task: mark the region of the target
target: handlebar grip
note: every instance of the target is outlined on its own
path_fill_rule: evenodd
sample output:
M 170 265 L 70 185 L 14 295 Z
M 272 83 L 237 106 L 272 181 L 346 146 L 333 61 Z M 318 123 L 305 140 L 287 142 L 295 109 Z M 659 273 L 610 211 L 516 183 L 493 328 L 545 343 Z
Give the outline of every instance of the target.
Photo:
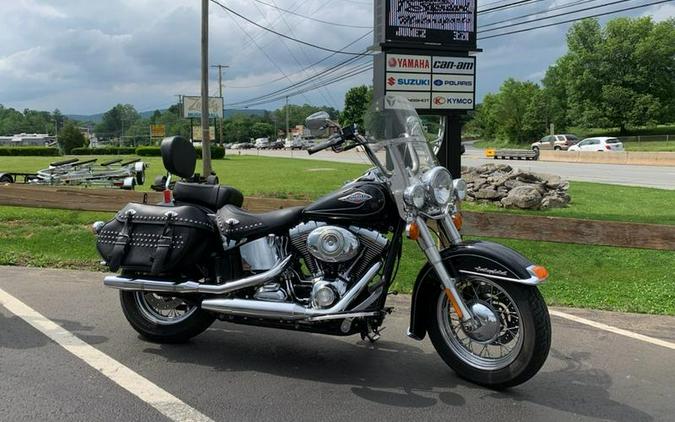
M 308 154 L 311 155 L 329 147 L 333 144 L 332 140 L 331 142 L 327 142 L 311 147 L 307 149 Z

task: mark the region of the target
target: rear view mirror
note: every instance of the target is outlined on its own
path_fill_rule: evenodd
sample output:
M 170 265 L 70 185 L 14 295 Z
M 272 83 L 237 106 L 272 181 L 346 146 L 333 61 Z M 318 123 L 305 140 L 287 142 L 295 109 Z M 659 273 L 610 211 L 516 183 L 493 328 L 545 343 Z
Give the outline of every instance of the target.
M 306 118 L 305 123 L 305 127 L 311 131 L 317 131 L 328 126 L 330 117 L 328 113 L 324 111 L 320 111 L 312 114 Z

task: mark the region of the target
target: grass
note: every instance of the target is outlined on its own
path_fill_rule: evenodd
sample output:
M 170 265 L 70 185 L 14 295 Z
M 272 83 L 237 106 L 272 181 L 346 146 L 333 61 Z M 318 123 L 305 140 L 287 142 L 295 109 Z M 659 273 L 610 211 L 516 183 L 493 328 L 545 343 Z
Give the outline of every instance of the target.
M 339 163 L 323 161 L 303 160 L 243 155 L 234 155 L 225 159 L 213 161 L 213 169 L 219 177 L 220 183 L 235 186 L 248 196 L 262 196 L 282 198 L 309 199 L 315 198 L 336 188 L 360 175 L 368 166 L 360 164 Z M 31 172 L 47 167 L 51 161 L 73 158 L 68 157 L 0 157 L 0 171 Z M 150 165 L 146 174 L 146 185 L 137 187 L 140 192 L 149 190 L 154 177 L 165 173 L 160 157 L 145 157 L 142 159 Z M 98 158 L 100 163 L 116 156 L 77 156 L 82 160 Z M 201 161 L 197 162 L 197 171 L 201 172 Z M 134 157 L 119 157 L 125 159 Z
M 537 215 L 602 220 L 620 221 L 671 225 L 675 224 L 675 191 L 661 189 L 624 186 L 572 181 L 569 191 L 572 201 L 568 207 L 540 211 L 505 209 L 488 203 L 464 202 L 462 206 L 464 210 L 502 212 L 529 215 Z
M 675 315 L 675 251 L 660 251 L 500 239 L 498 241 L 519 251 L 539 264 L 545 265 L 552 274 L 551 279 L 541 287 L 548 304 L 645 313 Z M 110 219 L 113 213 L 84 212 L 0 206 L 0 265 L 14 265 L 99 270 L 104 270 L 98 263 L 100 259 L 95 248 L 95 240 L 88 227 L 93 221 Z M 404 293 L 410 292 L 419 270 L 425 261 L 423 254 L 414 242 L 406 241 L 400 269 L 393 288 Z

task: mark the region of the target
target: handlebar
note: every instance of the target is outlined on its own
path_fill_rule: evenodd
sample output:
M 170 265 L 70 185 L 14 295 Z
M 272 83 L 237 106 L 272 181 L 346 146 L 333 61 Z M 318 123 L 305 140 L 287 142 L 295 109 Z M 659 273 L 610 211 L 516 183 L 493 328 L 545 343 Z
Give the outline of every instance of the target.
M 323 150 L 337 145 L 342 142 L 343 142 L 343 140 L 341 136 L 336 136 L 332 139 L 329 139 L 329 140 L 321 144 L 311 147 L 307 149 L 308 154 L 311 155 Z

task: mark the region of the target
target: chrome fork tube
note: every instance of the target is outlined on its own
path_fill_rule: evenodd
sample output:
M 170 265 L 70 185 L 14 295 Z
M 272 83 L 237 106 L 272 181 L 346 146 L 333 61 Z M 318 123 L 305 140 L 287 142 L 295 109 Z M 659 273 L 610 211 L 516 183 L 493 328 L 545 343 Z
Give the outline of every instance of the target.
M 439 220 L 439 227 L 447 237 L 453 245 L 459 244 L 462 240 L 461 236 L 459 232 L 455 226 L 450 215 L 446 214 L 443 218 Z
M 473 320 L 471 311 L 469 310 L 456 288 L 456 279 L 452 278 L 443 264 L 439 251 L 428 227 L 423 219 L 418 216 L 416 222 L 420 232 L 420 236 L 418 242 L 425 255 L 439 277 L 441 282 L 454 298 L 462 314 L 462 321 L 465 322 Z

